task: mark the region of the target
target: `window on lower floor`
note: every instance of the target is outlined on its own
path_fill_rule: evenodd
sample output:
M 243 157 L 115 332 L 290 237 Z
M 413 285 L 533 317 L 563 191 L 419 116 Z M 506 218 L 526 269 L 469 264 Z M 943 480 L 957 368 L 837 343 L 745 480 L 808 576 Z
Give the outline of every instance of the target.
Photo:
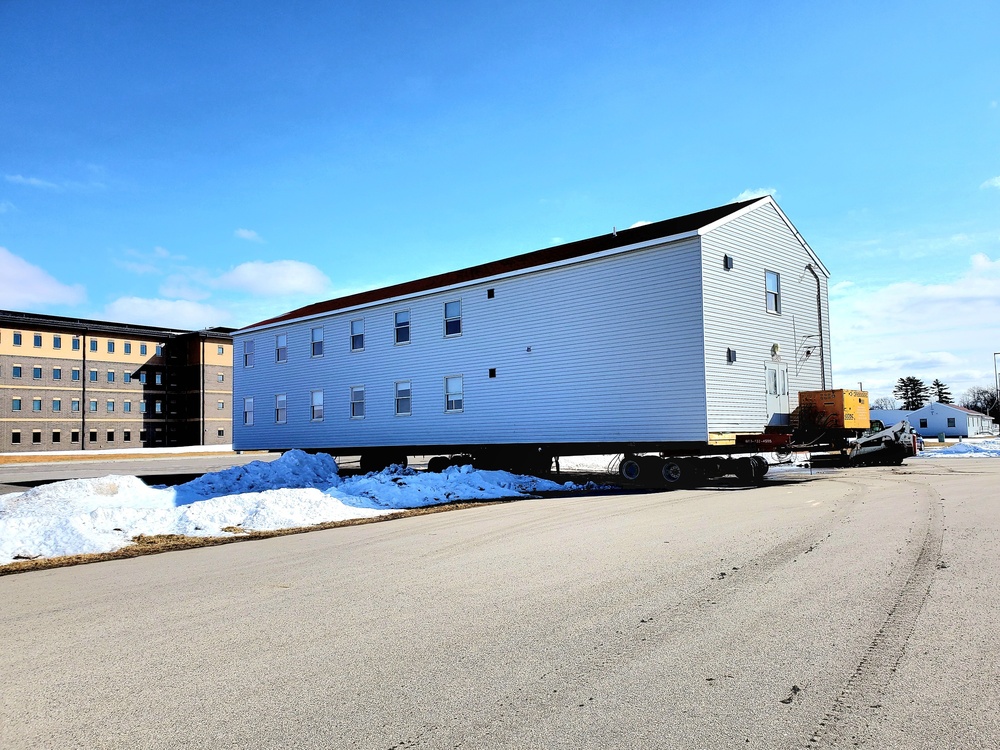
M 61 443 L 61 433 L 58 429 L 52 432 L 52 443 Z
M 33 379 L 42 379 L 42 367 L 38 366 L 34 366 L 32 369 L 32 375 Z
M 61 399 L 52 399 L 52 412 L 61 412 Z
M 96 443 L 97 441 L 97 431 L 95 430 L 90 430 L 89 433 L 89 442 L 92 443 Z
M 32 444 L 41 444 L 41 430 L 34 430 L 32 433 Z
M 131 442 L 131 431 L 129 430 L 124 430 L 123 433 L 123 441 L 126 442 Z
M 220 437 L 224 437 L 225 435 L 225 431 L 222 427 L 217 430 L 217 436 Z
M 22 365 L 12 365 L 12 378 L 22 378 Z
M 460 412 L 464 410 L 463 376 L 450 376 L 445 378 L 446 412 Z
M 927 419 L 921 419 L 920 418 L 919 423 L 920 428 L 927 428 L 928 424 L 928 423 Z
M 19 430 L 14 430 L 11 434 L 11 444 L 21 444 L 21 434 Z
M 127 400 L 123 402 L 123 412 L 128 413 L 132 412 L 132 405 L 131 401 Z
M 287 412 L 286 403 L 286 394 L 276 394 L 275 399 L 275 423 L 282 424 L 286 423 Z
M 952 428 L 956 427 L 956 418 L 947 418 L 947 427 Z
M 22 399 L 18 397 L 12 397 L 12 411 L 21 411 L 22 407 Z
M 71 430 L 71 443 L 80 443 L 80 430 Z
M 253 397 L 244 398 L 243 413 L 243 424 L 247 426 L 252 426 L 254 421 L 253 406 Z
M 411 393 L 411 381 L 399 381 L 395 383 L 395 414 L 398 416 L 410 416 L 412 404 Z
M 80 412 L 80 399 L 71 399 L 71 412 Z
M 221 400 L 217 402 L 217 410 L 224 410 L 225 406 L 225 401 Z
M 106 400 L 106 412 L 111 413 L 115 411 L 115 402 L 112 400 Z
M 52 376 L 54 380 L 61 380 L 62 369 L 57 367 L 58 368 L 53 368 L 53 371 Z
M 108 442 L 113 442 L 115 439 L 115 432 L 112 430 L 108 430 L 106 434 L 106 438 Z
M 321 390 L 311 391 L 311 421 L 322 421 L 324 418 L 324 392 Z
M 42 412 L 42 402 L 41 398 L 34 398 L 32 401 L 32 412 Z
M 162 401 L 156 400 L 154 406 L 154 411 L 157 415 L 162 413 Z
M 350 388 L 350 410 L 351 418 L 356 419 L 364 418 L 365 414 L 365 386 L 355 386 Z

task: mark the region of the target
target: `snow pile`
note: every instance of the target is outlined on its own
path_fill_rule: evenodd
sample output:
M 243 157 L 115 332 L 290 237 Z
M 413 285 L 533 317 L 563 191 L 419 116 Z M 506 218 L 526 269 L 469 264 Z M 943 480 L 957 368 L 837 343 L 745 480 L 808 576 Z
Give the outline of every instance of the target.
M 955 457 L 1000 458 L 1000 438 L 975 442 L 961 442 L 938 449 L 921 451 L 918 455 L 922 458 Z
M 17 559 L 115 551 L 129 544 L 136 535 L 180 534 L 190 536 L 224 536 L 234 533 L 223 529 L 271 530 L 383 515 L 401 509 L 415 508 L 455 501 L 524 497 L 536 492 L 581 489 L 572 483 L 563 484 L 501 471 L 480 471 L 467 467 L 451 467 L 440 474 L 419 473 L 398 467 L 363 476 L 340 478 L 335 461 L 328 455 L 290 451 L 272 462 L 257 462 L 209 474 L 177 487 L 149 487 L 136 477 L 123 476 L 70 480 L 41 486 L 20 494 L 0 496 L 0 566 Z

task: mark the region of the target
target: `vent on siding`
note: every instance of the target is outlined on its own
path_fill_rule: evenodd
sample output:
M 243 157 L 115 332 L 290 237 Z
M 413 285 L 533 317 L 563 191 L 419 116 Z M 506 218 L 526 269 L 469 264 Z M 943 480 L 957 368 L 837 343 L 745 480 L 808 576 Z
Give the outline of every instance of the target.
M 489 288 L 488 290 L 487 288 L 487 298 L 492 300 L 495 296 L 495 291 L 493 288 Z
M 496 378 L 496 368 L 490 368 L 489 371 L 488 377 L 491 378 Z
M 737 355 L 736 350 L 731 348 L 727 348 L 727 363 L 735 363 L 737 359 Z
M 732 270 L 734 266 L 734 259 L 730 256 L 727 253 L 724 257 L 723 265 L 725 270 Z

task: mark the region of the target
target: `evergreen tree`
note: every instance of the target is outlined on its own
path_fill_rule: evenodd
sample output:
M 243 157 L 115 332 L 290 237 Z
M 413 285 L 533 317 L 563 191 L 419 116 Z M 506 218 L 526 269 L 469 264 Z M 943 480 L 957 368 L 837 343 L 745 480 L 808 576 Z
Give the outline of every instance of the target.
M 953 404 L 953 399 L 949 389 L 946 385 L 938 379 L 935 379 L 931 385 L 931 389 L 936 401 L 943 404 Z
M 913 411 L 922 407 L 927 401 L 931 390 L 923 381 L 918 378 L 913 376 L 898 379 L 896 386 L 893 391 L 893 395 L 902 402 L 902 409 L 909 411 Z

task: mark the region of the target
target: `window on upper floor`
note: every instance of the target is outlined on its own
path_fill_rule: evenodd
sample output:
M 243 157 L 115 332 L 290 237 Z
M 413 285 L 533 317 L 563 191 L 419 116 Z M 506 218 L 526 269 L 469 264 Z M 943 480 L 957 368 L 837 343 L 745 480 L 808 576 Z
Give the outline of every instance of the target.
M 98 352 L 98 343 L 97 339 L 92 338 L 90 341 L 89 348 L 91 352 Z
M 160 357 L 158 356 L 162 356 L 163 347 L 160 343 L 155 346 L 155 356 Z
M 394 343 L 398 345 L 401 344 L 408 344 L 410 341 L 410 313 L 408 309 L 403 311 L 399 311 L 394 314 Z
M 79 337 L 73 337 L 71 342 L 71 346 L 72 350 L 76 351 L 80 350 L 81 346 L 81 341 Z
M 321 327 L 311 328 L 311 357 L 319 357 L 323 356 L 324 350 L 324 329 Z
M 18 397 L 12 397 L 12 411 L 19 412 L 22 408 L 22 399 Z
M 287 334 L 281 333 L 283 334 L 277 334 L 275 338 L 275 359 L 277 363 L 282 363 L 287 362 Z
M 22 333 L 18 332 L 13 332 L 13 346 L 22 346 Z
M 12 378 L 22 378 L 22 365 L 12 365 Z
M 90 382 L 97 382 L 98 380 L 98 370 L 94 369 L 89 371 L 89 378 Z
M 139 376 L 139 380 L 140 384 L 146 384 L 147 380 L 147 373 L 144 371 L 140 371 Z
M 115 342 L 112 340 L 108 340 L 107 345 L 107 352 L 110 353 L 114 353 L 115 349 Z
M 33 346 L 36 348 L 42 348 L 42 334 L 33 334 Z
M 72 368 L 71 373 L 71 380 L 75 381 L 79 381 L 81 378 L 80 368 Z
M 350 388 L 350 413 L 352 419 L 361 419 L 365 417 L 365 386 L 354 386 Z
M 350 326 L 350 336 L 351 351 L 363 351 L 365 347 L 364 336 L 365 330 L 364 323 L 364 319 L 352 320 Z
M 444 324 L 445 336 L 459 336 L 462 332 L 462 311 L 461 300 L 444 303 Z
M 765 271 L 765 282 L 766 310 L 770 313 L 781 314 L 780 276 L 778 273 L 771 271 Z
M 129 383 L 131 382 L 132 376 L 130 372 L 124 370 L 123 375 L 123 382 L 125 383 Z
M 80 412 L 80 399 L 71 399 L 71 412 Z
M 32 377 L 37 380 L 42 378 L 42 366 L 34 366 L 32 369 Z
M 32 412 L 42 412 L 42 398 L 33 398 L 32 403 Z
M 109 370 L 108 372 L 107 370 L 107 383 L 111 383 L 115 382 L 115 373 L 113 370 Z
M 106 400 L 106 411 L 109 413 L 113 413 L 115 410 L 115 402 L 112 400 Z
M 61 349 L 61 335 L 53 335 L 53 349 Z
M 217 376 L 217 382 L 224 382 L 225 378 L 224 373 L 218 373 Z
M 244 354 L 243 356 L 245 368 L 250 368 L 254 366 L 255 352 L 255 344 L 254 340 L 246 340 L 243 344 Z
M 62 369 L 59 367 L 55 367 L 52 372 L 52 376 L 54 380 L 61 380 L 62 373 Z
M 96 413 L 98 409 L 98 403 L 96 399 L 89 400 L 89 411 L 92 413 Z
M 143 343 L 140 343 L 140 355 L 143 356 L 147 355 L 147 344 Z
M 52 412 L 61 412 L 61 399 L 52 399 Z
M 224 346 L 222 345 L 218 345 L 217 348 L 217 355 L 222 356 L 220 355 L 224 355 L 225 351 Z
M 155 376 L 155 384 L 158 385 L 162 385 L 162 372 L 158 371 L 156 371 Z

